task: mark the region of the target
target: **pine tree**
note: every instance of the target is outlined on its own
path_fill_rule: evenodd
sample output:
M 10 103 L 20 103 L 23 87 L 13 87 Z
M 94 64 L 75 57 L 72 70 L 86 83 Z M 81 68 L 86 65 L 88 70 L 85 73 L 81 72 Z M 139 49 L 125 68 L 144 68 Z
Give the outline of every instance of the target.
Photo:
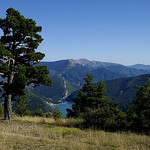
M 97 84 L 92 83 L 93 77 L 92 73 L 91 75 L 87 75 L 87 77 L 83 79 L 86 81 L 86 82 L 80 90 L 75 100 L 74 99 L 74 103 L 72 106 L 72 110 L 68 109 L 67 108 L 68 115 L 67 113 L 67 117 L 79 117 L 84 119 L 84 123 L 85 127 L 90 127 L 98 129 L 109 130 L 121 130 L 125 125 L 125 113 L 124 113 L 117 108 L 115 104 L 111 101 L 107 95 L 106 87 L 103 81 L 101 81 Z
M 61 118 L 62 114 L 60 111 L 61 110 L 57 107 L 56 107 L 53 112 L 52 115 L 52 117 L 56 120 L 60 118 Z
M 12 120 L 12 98 L 13 100 L 16 95 L 21 95 L 25 94 L 25 86 L 32 84 L 34 86 L 36 86 L 40 84 L 44 84 L 50 86 L 51 86 L 52 82 L 48 75 L 50 73 L 49 72 L 46 66 L 38 66 L 34 64 L 37 64 L 43 59 L 45 55 L 44 54 L 39 52 L 35 52 L 39 45 L 42 41 L 42 37 L 37 32 L 41 32 L 42 28 L 41 26 L 37 26 L 35 21 L 31 19 L 27 19 L 16 10 L 12 8 L 8 8 L 6 12 L 6 18 L 2 19 L 0 19 L 0 28 L 1 28 L 3 32 L 3 36 L 1 36 L 0 43 L 0 74 L 4 79 L 4 80 L 0 82 L 0 88 L 4 88 L 3 89 L 4 92 L 3 97 L 5 97 L 4 106 L 4 118 L 7 120 Z
M 15 113 L 18 115 L 22 117 L 22 116 L 27 115 L 28 112 L 28 108 L 27 107 L 31 105 L 29 103 L 28 105 L 29 99 L 29 98 L 27 94 L 20 96 L 17 103 L 15 107 Z
M 134 101 L 135 106 L 134 108 L 135 116 L 134 114 L 133 118 L 135 122 L 134 123 L 136 124 L 134 124 L 139 131 L 150 130 L 150 78 L 148 78 L 148 80 L 145 85 L 141 86 L 138 87 L 136 97 Z
M 96 87 L 97 86 L 92 83 L 93 77 L 93 75 L 87 75 L 87 77 L 83 79 L 86 81 L 86 82 L 81 89 L 78 94 L 76 98 L 76 100 L 74 100 L 74 104 L 72 106 L 72 110 L 67 109 L 68 113 L 67 116 L 69 117 L 73 116 L 71 117 L 82 117 L 85 112 L 89 109 L 90 109 L 91 105 L 91 100 L 89 99 L 93 97 L 92 96 L 94 93 L 94 91 Z

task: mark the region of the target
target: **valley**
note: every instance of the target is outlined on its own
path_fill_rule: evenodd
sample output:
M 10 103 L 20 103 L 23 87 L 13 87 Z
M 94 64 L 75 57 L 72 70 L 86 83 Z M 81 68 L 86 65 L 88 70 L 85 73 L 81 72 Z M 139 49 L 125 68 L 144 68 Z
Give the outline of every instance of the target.
M 53 80 L 53 86 L 49 87 L 43 85 L 33 88 L 30 85 L 27 89 L 30 99 L 29 103 L 30 103 L 29 109 L 31 110 L 40 109 L 44 112 L 52 112 L 51 105 L 59 104 L 61 110 L 62 105 L 65 108 L 64 104 L 61 105 L 62 100 L 68 102 L 72 102 L 76 95 L 77 95 L 78 91 L 84 83 L 84 79 L 87 74 L 93 74 L 94 78 L 93 82 L 96 83 L 102 80 L 105 82 L 107 89 L 108 95 L 112 101 L 114 101 L 123 111 L 127 105 L 131 105 L 134 98 L 136 94 L 136 86 L 140 86 L 144 84 L 149 76 L 150 70 L 146 68 L 149 66 L 139 65 L 141 66 L 138 70 L 137 67 L 131 66 L 124 66 L 120 64 L 104 62 L 96 61 L 90 61 L 86 59 L 73 60 L 72 58 L 67 60 L 63 60 L 52 62 L 42 62 L 38 65 L 46 65 L 50 71 L 49 77 Z

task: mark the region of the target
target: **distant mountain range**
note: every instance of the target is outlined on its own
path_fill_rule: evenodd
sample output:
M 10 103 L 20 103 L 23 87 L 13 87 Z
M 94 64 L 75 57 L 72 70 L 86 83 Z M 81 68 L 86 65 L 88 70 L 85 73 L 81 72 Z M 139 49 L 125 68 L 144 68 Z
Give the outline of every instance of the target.
M 125 95 L 121 93 L 126 93 L 123 89 L 132 86 L 132 79 L 134 80 L 133 83 L 138 85 L 138 76 L 136 79 L 132 78 L 125 78 L 128 77 L 134 77 L 145 74 L 149 74 L 150 73 L 150 69 L 148 69 L 148 66 L 144 65 L 140 65 L 128 66 L 129 67 L 119 64 L 106 62 L 94 61 L 90 61 L 86 59 L 72 60 L 74 59 L 70 59 L 66 60 L 63 60 L 51 62 L 42 62 L 38 65 L 46 65 L 50 71 L 50 77 L 53 81 L 53 86 L 49 87 L 42 85 L 33 89 L 29 85 L 28 90 L 31 101 L 30 102 L 31 104 L 30 109 L 40 108 L 46 112 L 52 110 L 50 109 L 49 109 L 51 104 L 53 103 L 55 104 L 59 103 L 62 99 L 66 99 L 69 95 L 78 90 L 84 83 L 84 78 L 85 78 L 87 74 L 93 74 L 94 78 L 93 82 L 96 83 L 101 80 L 105 81 L 109 95 L 113 101 L 117 102 L 121 107 L 125 107 L 120 104 L 125 102 L 130 103 L 132 98 L 134 94 L 132 94 Z M 145 83 L 145 78 L 142 78 L 141 84 Z M 119 94 L 119 90 L 124 91 Z M 130 95 L 130 101 L 129 99 L 128 95 Z M 145 77 L 150 75 L 144 75 Z M 1 78 L 0 78 L 1 81 L 3 79 Z M 126 100 L 126 96 L 128 97 Z M 112 80 L 110 81 L 107 80 Z
M 114 84 L 110 84 L 115 86 L 118 81 L 120 84 L 119 86 L 117 85 L 120 90 L 126 84 L 128 80 L 132 80 L 132 78 L 127 78 L 127 80 L 126 81 L 126 77 L 134 77 L 144 74 L 149 74 L 150 70 L 138 69 L 132 68 L 118 64 L 114 63 L 103 62 L 97 61 L 90 61 L 86 59 L 72 60 L 74 59 L 69 59 L 67 60 L 63 60 L 52 62 L 41 62 L 40 65 L 46 65 L 50 71 L 50 77 L 51 77 L 53 81 L 53 85 L 54 86 L 50 87 L 43 86 L 35 88 L 34 90 L 44 96 L 50 98 L 56 102 L 57 102 L 66 97 L 78 89 L 83 85 L 86 74 L 93 74 L 94 78 L 93 82 L 96 83 L 101 80 L 106 81 L 106 86 L 108 87 L 108 91 L 113 91 L 112 87 L 108 84 L 107 86 L 107 81 Z M 115 101 L 114 99 L 118 100 L 122 98 L 118 95 L 118 99 L 116 99 L 117 95 L 116 93 L 114 97 L 113 94 L 110 94 L 112 99 Z M 144 79 L 142 83 L 146 83 Z M 114 79 L 119 79 L 117 80 L 113 80 Z M 108 81 L 108 80 L 112 80 L 112 81 Z M 148 76 L 150 75 L 145 75 Z M 123 95 L 122 93 L 121 96 Z M 131 99 L 133 98 L 132 96 Z
M 75 85 L 79 86 L 83 85 L 84 81 L 84 76 L 85 78 L 86 74 L 93 74 L 94 76 L 94 82 L 98 82 L 99 80 L 103 80 L 103 81 L 120 78 L 127 77 L 132 77 L 144 74 L 146 74 L 150 73 L 150 70 L 138 69 L 133 68 L 129 67 L 114 63 L 103 62 L 97 61 L 90 61 L 86 59 L 72 60 L 74 59 L 70 59 L 66 60 L 62 60 L 53 62 L 41 62 L 40 65 L 46 65 L 50 71 L 51 72 L 50 76 L 53 75 L 58 75 L 62 77 L 66 80 Z
M 136 69 L 148 70 L 149 71 L 150 69 L 150 65 L 138 64 L 136 64 L 128 67 Z

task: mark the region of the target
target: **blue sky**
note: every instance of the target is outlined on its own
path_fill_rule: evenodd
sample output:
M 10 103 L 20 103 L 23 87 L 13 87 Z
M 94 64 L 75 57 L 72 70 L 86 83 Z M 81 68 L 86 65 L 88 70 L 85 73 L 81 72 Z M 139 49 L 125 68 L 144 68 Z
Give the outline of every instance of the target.
M 38 25 L 42 26 L 43 29 L 41 33 L 40 33 L 44 39 L 44 40 L 37 50 L 46 54 L 45 61 L 52 61 L 64 59 L 68 59 L 73 58 L 73 59 L 86 58 L 90 60 L 95 60 L 107 62 L 111 62 L 118 63 L 126 65 L 130 65 L 139 63 L 144 64 L 150 64 L 150 0 L 2 0 L 0 8 L 0 19 L 5 17 L 7 8 L 12 7 L 16 9 L 23 15 L 27 18 L 31 18 L 36 21 Z M 2 34 L 0 31 L 0 35 Z

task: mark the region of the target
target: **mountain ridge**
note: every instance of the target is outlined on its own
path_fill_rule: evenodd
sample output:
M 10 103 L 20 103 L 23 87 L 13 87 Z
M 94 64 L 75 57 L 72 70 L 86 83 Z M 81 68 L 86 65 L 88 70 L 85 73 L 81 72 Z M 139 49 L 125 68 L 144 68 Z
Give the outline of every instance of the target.
M 148 75 L 150 72 L 150 70 L 144 70 L 132 68 L 119 64 L 106 62 L 96 61 L 92 61 L 85 59 L 73 60 L 75 59 L 66 59 L 68 60 L 63 60 L 51 62 L 40 62 L 39 65 L 46 65 L 50 71 L 50 75 L 49 73 L 50 78 L 52 78 L 53 82 L 53 86 L 49 87 L 42 85 L 33 89 L 31 87 L 31 93 L 30 97 L 31 99 L 30 103 L 34 104 L 34 101 L 36 99 L 35 103 L 39 106 L 37 107 L 34 105 L 35 108 L 39 108 L 40 106 L 42 107 L 44 111 L 48 111 L 48 107 L 49 107 L 48 103 L 53 103 L 55 104 L 60 103 L 60 100 L 68 96 L 75 91 L 81 87 L 84 83 L 84 78 L 85 78 L 87 74 L 93 74 L 94 78 L 93 82 L 96 83 L 102 80 L 104 81 L 123 78 L 130 77 L 134 77 L 139 75 L 146 74 Z M 122 84 L 125 84 L 124 80 L 122 79 Z M 38 99 L 36 95 L 36 94 L 36 92 L 39 97 Z M 1 82 L 2 78 L 0 75 L 0 80 Z M 122 88 L 121 84 L 118 86 Z M 113 89 L 113 87 L 109 89 Z M 112 83 L 114 82 L 113 80 Z
M 137 64 L 129 66 L 128 67 L 136 69 L 149 70 L 150 70 L 150 65 L 140 64 Z
M 144 70 L 132 68 L 119 64 L 106 62 L 96 61 L 91 61 L 87 59 L 76 59 L 78 60 L 70 59 L 65 59 L 67 60 L 63 60 L 51 62 L 41 62 L 40 65 L 46 65 L 50 71 L 52 75 L 60 75 L 70 82 L 76 85 L 80 85 L 79 86 L 83 85 L 84 81 L 84 76 L 85 78 L 86 74 L 93 74 L 94 76 L 94 82 L 98 82 L 100 80 L 109 80 L 117 78 L 127 77 L 131 77 L 150 73 L 150 70 Z

